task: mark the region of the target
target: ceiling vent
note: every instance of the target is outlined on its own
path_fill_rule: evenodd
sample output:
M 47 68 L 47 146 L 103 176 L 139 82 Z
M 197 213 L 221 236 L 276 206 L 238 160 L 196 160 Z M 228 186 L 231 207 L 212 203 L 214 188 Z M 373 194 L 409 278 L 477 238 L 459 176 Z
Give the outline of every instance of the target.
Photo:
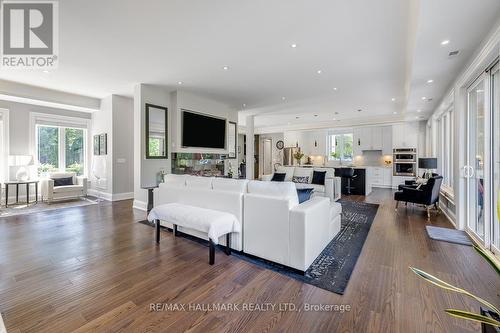
M 459 52 L 459 50 L 457 50 L 449 52 L 449 57 L 452 58 L 458 56 Z

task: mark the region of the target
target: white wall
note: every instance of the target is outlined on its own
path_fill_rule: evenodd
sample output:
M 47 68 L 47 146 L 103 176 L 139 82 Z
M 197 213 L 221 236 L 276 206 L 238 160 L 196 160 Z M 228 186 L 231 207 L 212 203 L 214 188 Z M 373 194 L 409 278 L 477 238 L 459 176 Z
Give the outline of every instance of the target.
M 113 192 L 114 196 L 123 197 L 123 198 L 133 196 L 134 188 L 134 171 L 133 167 L 134 159 L 134 152 L 133 148 L 134 138 L 133 134 L 134 118 L 134 106 L 133 99 L 115 95 L 113 95 L 113 124 L 112 131 L 113 135 L 112 148 L 113 166 L 112 170 L 113 178 Z
M 113 169 L 112 171 L 113 157 L 113 95 L 102 99 L 100 110 L 92 114 L 92 124 L 91 137 L 93 138 L 94 135 L 107 134 L 107 155 L 93 155 L 93 146 L 91 150 L 92 154 L 91 172 L 89 172 L 89 179 L 91 182 L 91 189 L 108 194 L 112 194 L 113 190 Z M 100 178 L 99 185 L 96 176 L 96 174 Z

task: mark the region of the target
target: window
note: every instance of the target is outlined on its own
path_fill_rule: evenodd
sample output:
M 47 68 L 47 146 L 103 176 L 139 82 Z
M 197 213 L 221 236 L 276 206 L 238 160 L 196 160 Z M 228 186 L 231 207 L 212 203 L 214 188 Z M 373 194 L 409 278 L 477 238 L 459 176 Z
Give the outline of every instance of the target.
M 328 148 L 327 155 L 329 161 L 352 161 L 353 157 L 353 133 L 333 133 L 328 135 Z
M 39 174 L 55 171 L 74 172 L 78 175 L 83 175 L 86 171 L 85 155 L 87 130 L 78 128 L 62 127 L 43 125 L 36 125 L 36 136 L 37 140 L 36 144 L 38 169 Z
M 453 173 L 453 108 L 451 107 L 439 117 L 437 121 L 437 138 L 438 142 L 437 147 L 438 171 L 443 177 L 443 187 L 452 193 L 453 189 L 453 181 L 454 183 Z

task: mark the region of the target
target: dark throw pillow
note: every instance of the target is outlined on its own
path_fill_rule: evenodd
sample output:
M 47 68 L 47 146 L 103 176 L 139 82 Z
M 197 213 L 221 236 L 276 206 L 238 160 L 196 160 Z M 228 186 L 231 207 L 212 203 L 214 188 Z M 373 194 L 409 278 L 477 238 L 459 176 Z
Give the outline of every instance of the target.
M 310 199 L 311 196 L 313 192 L 313 189 L 311 188 L 307 188 L 303 189 L 297 189 L 297 192 L 299 203 L 300 204 Z
M 309 177 L 307 176 L 293 176 L 292 181 L 292 182 L 297 183 L 309 183 Z
M 274 173 L 272 178 L 271 181 L 280 182 L 284 182 L 286 174 L 287 173 Z
M 313 171 L 312 182 L 312 184 L 321 185 L 325 185 L 326 171 Z
M 54 187 L 63 186 L 74 185 L 73 182 L 73 177 L 67 177 L 65 178 L 54 178 Z

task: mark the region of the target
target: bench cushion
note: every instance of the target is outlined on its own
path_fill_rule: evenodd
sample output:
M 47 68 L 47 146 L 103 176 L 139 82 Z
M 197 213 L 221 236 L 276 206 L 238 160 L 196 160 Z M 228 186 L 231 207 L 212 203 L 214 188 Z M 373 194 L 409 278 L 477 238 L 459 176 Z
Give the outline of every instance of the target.
M 207 233 L 210 240 L 217 244 L 219 237 L 232 232 L 241 233 L 241 226 L 237 218 L 232 214 L 224 212 L 177 203 L 169 203 L 154 207 L 148 215 L 148 221 L 161 220 L 183 227 Z

